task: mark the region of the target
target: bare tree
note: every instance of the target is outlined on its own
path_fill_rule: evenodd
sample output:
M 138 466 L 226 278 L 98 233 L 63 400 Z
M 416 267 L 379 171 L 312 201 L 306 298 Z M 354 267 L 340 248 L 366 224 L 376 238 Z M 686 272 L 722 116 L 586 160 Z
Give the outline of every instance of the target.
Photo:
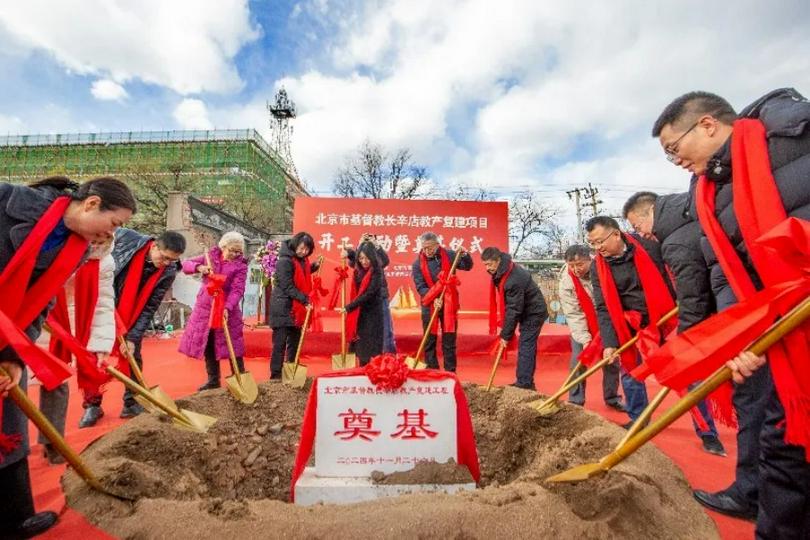
M 334 191 L 338 196 L 376 199 L 387 198 L 410 199 L 426 195 L 425 190 L 429 185 L 427 168 L 413 163 L 411 151 L 403 148 L 390 155 L 378 144 L 373 143 L 367 139 L 359 148 L 354 157 L 348 158 L 344 166 L 337 171 L 334 182 Z
M 138 211 L 131 221 L 130 226 L 148 234 L 157 235 L 165 231 L 168 205 L 168 195 L 170 191 L 192 192 L 199 182 L 199 178 L 191 174 L 182 174 L 187 167 L 182 163 L 176 163 L 169 166 L 167 171 L 158 171 L 146 165 L 137 170 L 123 174 L 119 177 L 128 183 L 132 189 L 138 204 Z
M 478 186 L 462 183 L 453 183 L 446 192 L 442 194 L 442 198 L 452 200 L 459 200 L 483 202 L 496 200 L 496 193 L 482 186 Z
M 512 247 L 512 255 L 516 256 L 521 253 L 521 249 L 528 250 L 531 240 L 544 237 L 553 221 L 559 214 L 559 209 L 552 205 L 541 202 L 532 192 L 525 192 L 515 196 L 509 205 L 509 234 Z

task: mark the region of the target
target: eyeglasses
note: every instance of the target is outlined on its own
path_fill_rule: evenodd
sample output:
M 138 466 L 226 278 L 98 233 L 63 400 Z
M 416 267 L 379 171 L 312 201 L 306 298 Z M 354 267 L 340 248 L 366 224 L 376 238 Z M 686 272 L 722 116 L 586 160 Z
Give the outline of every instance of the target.
M 667 160 L 671 162 L 676 162 L 674 161 L 679 158 L 677 154 L 678 150 L 678 145 L 683 138 L 687 135 L 699 124 L 699 119 L 686 131 L 672 143 L 671 143 L 664 148 L 666 155 Z
M 588 245 L 593 248 L 596 249 L 600 248 L 602 245 L 616 233 L 619 231 L 617 230 L 613 230 L 613 231 L 603 238 L 592 242 L 588 242 Z

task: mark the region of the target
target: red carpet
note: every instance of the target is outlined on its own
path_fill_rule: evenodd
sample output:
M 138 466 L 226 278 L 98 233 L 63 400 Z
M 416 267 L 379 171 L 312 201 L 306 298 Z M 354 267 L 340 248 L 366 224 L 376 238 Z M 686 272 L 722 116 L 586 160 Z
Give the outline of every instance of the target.
M 733 478 L 736 449 L 734 433 L 726 427 L 720 426 L 720 435 L 729 453 L 729 457 L 721 458 L 704 453 L 687 417 L 681 419 L 655 439 L 655 444 L 682 469 L 690 485 L 703 489 L 714 490 L 726 487 Z M 41 537 L 62 540 L 90 540 L 110 537 L 90 525 L 80 514 L 64 507 L 64 499 L 59 482 L 65 466 L 52 467 L 43 459 L 41 446 L 35 445 L 30 458 L 31 472 L 37 509 L 62 512 L 59 524 Z M 144 343 L 143 354 L 146 359 L 145 376 L 152 385 L 159 383 L 172 397 L 191 394 L 204 379 L 203 363 L 187 359 L 177 352 L 177 339 L 166 340 L 150 340 Z M 75 381 L 71 381 L 71 398 L 67 420 L 67 440 L 75 449 L 80 450 L 93 440 L 122 423 L 117 417 L 121 407 L 122 387 L 112 383 L 105 399 L 104 409 L 107 414 L 94 428 L 78 430 L 77 425 L 82 412 L 79 396 Z M 542 392 L 549 393 L 557 389 L 565 377 L 567 368 L 567 355 L 540 355 L 535 383 Z M 462 355 L 459 360 L 459 375 L 463 381 L 485 382 L 491 367 L 482 355 L 474 357 Z M 753 538 L 753 524 L 707 512 L 715 520 L 723 539 Z M 596 374 L 587 389 L 588 408 L 617 423 L 624 423 L 628 417 L 604 406 L 600 397 L 601 384 Z M 330 369 L 328 356 L 317 357 L 304 354 L 303 362 L 309 366 L 309 374 L 316 375 Z M 510 361 L 502 365 L 496 378 L 496 385 L 512 383 L 514 375 L 514 355 L 510 355 Z M 259 381 L 266 380 L 268 368 L 266 359 L 247 360 L 247 367 Z M 651 397 L 658 389 L 658 385 L 650 384 L 648 390 Z M 38 387 L 31 390 L 31 398 L 38 401 Z M 32 445 L 36 444 L 36 431 L 31 427 Z M 669 407 L 676 398 L 669 396 L 664 405 Z

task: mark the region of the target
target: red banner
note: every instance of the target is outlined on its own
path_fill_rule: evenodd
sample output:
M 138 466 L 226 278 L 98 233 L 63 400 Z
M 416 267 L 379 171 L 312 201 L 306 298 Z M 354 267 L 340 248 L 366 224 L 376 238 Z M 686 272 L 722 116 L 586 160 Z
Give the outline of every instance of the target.
M 488 291 L 490 278 L 481 265 L 480 254 L 485 247 L 494 246 L 508 252 L 508 206 L 506 202 L 479 202 L 432 200 L 368 199 L 301 197 L 295 199 L 294 216 L 294 232 L 305 231 L 311 234 L 315 241 L 315 256 L 323 254 L 325 261 L 323 276 L 335 276 L 334 267 L 340 264 L 340 245 L 345 242 L 357 247 L 364 232 L 374 234 L 391 260 L 386 273 L 392 309 L 417 309 L 419 300 L 411 274 L 412 266 L 421 248 L 419 238 L 422 233 L 430 231 L 437 235 L 441 244 L 451 250 L 462 245 L 470 251 L 474 260 L 474 269 L 469 272 L 459 272 L 461 311 L 489 311 L 489 297 L 481 291 Z

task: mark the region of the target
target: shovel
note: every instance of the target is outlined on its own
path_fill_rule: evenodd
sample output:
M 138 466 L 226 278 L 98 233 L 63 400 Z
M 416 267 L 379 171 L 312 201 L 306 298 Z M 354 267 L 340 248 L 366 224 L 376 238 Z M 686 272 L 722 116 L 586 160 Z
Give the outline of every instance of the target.
M 123 335 L 118 338 L 122 348 L 126 351 L 127 359 L 135 379 L 144 390 L 149 393 L 157 401 L 162 403 L 167 407 L 177 409 L 175 402 L 169 395 L 158 386 L 149 388 L 145 381 L 142 372 L 135 359 Z M 140 395 L 136 395 L 134 399 L 150 413 L 159 413 L 161 409 L 153 405 L 152 401 L 148 400 Z
M 332 355 L 332 370 L 342 370 L 355 367 L 356 363 L 356 354 L 347 352 L 346 333 L 346 323 L 347 315 L 345 311 L 346 301 L 346 281 L 341 282 L 341 307 L 344 309 L 341 313 L 341 353 Z M 343 269 L 347 268 L 347 263 L 345 257 L 342 262 Z
M 240 372 L 236 359 L 228 325 L 227 311 L 223 313 L 223 329 L 229 353 L 232 372 L 231 376 L 225 378 L 225 382 L 230 393 L 239 401 L 246 404 L 251 404 L 257 399 L 258 393 L 258 388 L 255 380 L 250 372 Z
M 82 480 L 89 486 L 98 491 L 117 498 L 127 500 L 135 500 L 130 494 L 114 492 L 103 486 L 79 456 L 68 444 L 62 436 L 19 386 L 14 386 L 7 394 L 29 419 L 35 424 L 37 428 L 48 440 L 51 444 L 65 459 Z M 4 368 L 0 365 L 0 375 L 9 376 Z
M 164 402 L 157 399 L 151 391 L 134 381 L 112 366 L 107 365 L 106 370 L 109 374 L 121 382 L 131 391 L 137 395 L 136 400 L 139 397 L 150 404 L 151 408 L 159 411 L 169 416 L 174 424 L 189 430 L 201 433 L 207 432 L 208 428 L 216 422 L 216 418 L 184 409 L 179 409 L 173 400 L 169 406 Z
M 418 349 L 414 357 L 407 356 L 405 360 L 406 365 L 410 368 L 419 370 L 424 369 L 427 367 L 425 363 L 420 361 L 420 357 L 424 351 L 428 337 L 438 315 L 439 309 L 434 308 L 428 323 L 426 327 Z M 459 248 L 456 252 L 449 274 L 450 276 L 454 275 L 459 261 L 462 254 L 462 252 Z M 446 286 L 438 297 L 442 301 L 446 290 Z
M 547 478 L 546 482 L 577 482 L 586 480 L 608 471 L 623 461 L 705 398 L 722 384 L 732 378 L 732 371 L 724 365 L 716 371 L 707 379 L 693 390 L 684 395 L 673 407 L 622 445 L 596 463 L 584 464 Z M 773 345 L 810 318 L 810 296 L 793 309 L 784 317 L 773 325 L 746 350 L 761 356 Z
M 487 384 L 484 390 L 488 392 L 491 390 L 493 383 L 499 364 L 504 352 L 505 348 L 503 343 L 499 343 L 495 358 L 489 379 Z
M 660 405 L 668 394 L 670 389 L 664 386 L 637 418 L 630 428 L 627 431 L 625 435 L 616 447 L 617 450 L 623 446 L 627 441 L 644 428 L 649 421 L 653 413 Z
M 557 402 L 561 396 L 599 370 L 619 356 L 625 351 L 635 345 L 639 338 L 637 333 L 610 356 L 597 362 L 582 374 L 574 378 L 562 386 L 558 391 L 541 403 L 535 402 L 528 404 L 537 410 L 541 415 L 546 416 L 556 413 L 559 409 Z M 678 308 L 677 306 L 659 319 L 656 326 L 660 326 L 666 322 L 678 313 Z
M 302 388 L 306 383 L 306 373 L 307 369 L 305 365 L 300 364 L 300 357 L 311 315 L 313 309 L 307 309 L 304 322 L 302 327 L 294 362 L 285 362 L 282 367 L 282 383 L 295 388 Z

